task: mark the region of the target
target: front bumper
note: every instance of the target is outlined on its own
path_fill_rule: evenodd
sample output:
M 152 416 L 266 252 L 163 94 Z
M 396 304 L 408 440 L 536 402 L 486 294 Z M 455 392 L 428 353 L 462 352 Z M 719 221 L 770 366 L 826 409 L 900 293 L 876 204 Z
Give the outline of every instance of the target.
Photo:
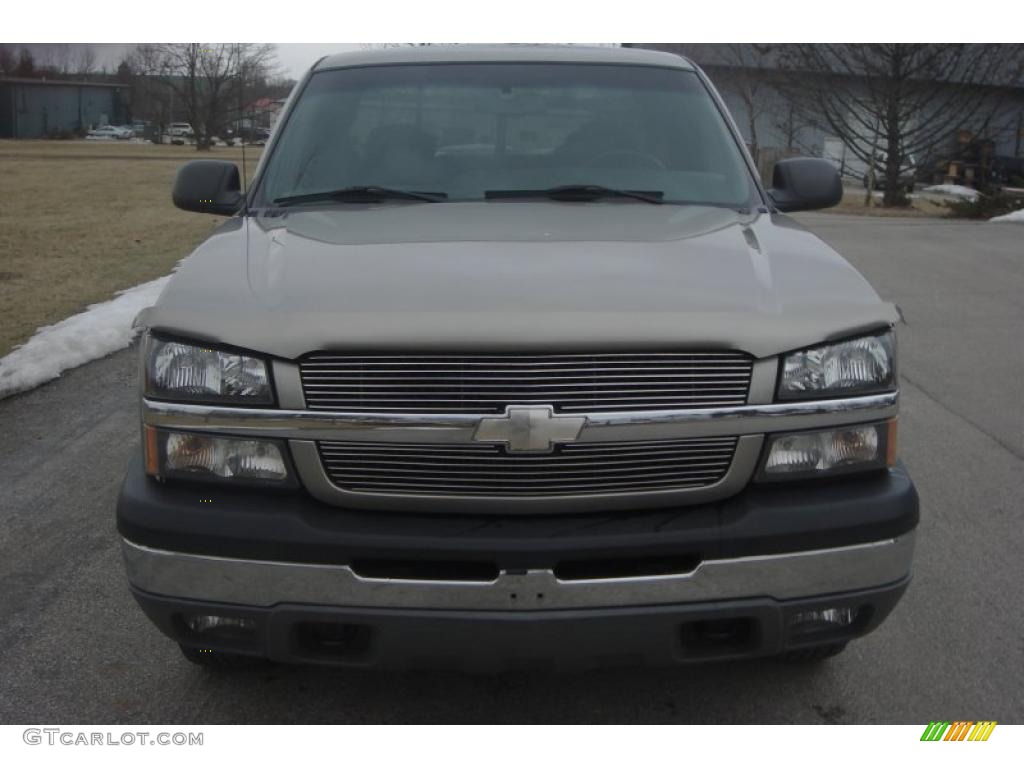
M 552 665 L 578 667 L 613 664 L 662 664 L 768 655 L 790 649 L 847 640 L 870 632 L 890 613 L 909 581 L 919 500 L 902 466 L 876 475 L 815 484 L 749 488 L 719 503 L 674 509 L 579 515 L 401 514 L 337 508 L 298 493 L 280 494 L 151 481 L 136 460 L 130 470 L 117 508 L 126 566 L 136 599 L 161 630 L 180 643 L 287 661 L 382 667 L 450 667 L 479 670 Z M 857 619 L 847 626 L 798 636 L 790 625 L 796 612 L 856 607 Z M 249 619 L 244 634 L 198 633 L 188 627 L 188 616 L 222 616 Z M 632 563 L 675 563 L 677 568 L 640 575 L 627 573 Z M 415 576 L 420 565 L 446 575 Z
M 167 635 L 183 645 L 272 659 L 279 662 L 393 669 L 452 669 L 475 672 L 494 672 L 512 669 L 582 669 L 613 666 L 667 666 L 687 663 L 760 657 L 817 645 L 847 641 L 872 631 L 890 613 L 910 581 L 909 577 L 882 587 L 808 599 L 780 601 L 764 598 L 715 602 L 569 610 L 481 611 L 343 607 L 287 603 L 265 608 L 170 598 L 132 590 L 147 616 Z M 856 619 L 848 626 L 800 635 L 792 624 L 798 613 L 833 609 L 856 608 Z M 249 620 L 251 626 L 245 634 L 200 634 L 187 627 L 186 616 L 213 615 Z
M 899 538 L 830 549 L 703 561 L 686 570 L 639 576 L 599 577 L 562 577 L 552 569 L 501 570 L 492 578 L 419 578 L 369 577 L 359 573 L 359 566 L 245 560 L 156 550 L 125 541 L 122 548 L 129 582 L 140 591 L 201 601 L 269 608 L 281 604 L 341 605 L 346 607 L 490 611 L 557 610 L 704 602 L 763 597 L 778 601 L 874 588 L 899 582 L 909 575 L 914 544 L 913 532 Z

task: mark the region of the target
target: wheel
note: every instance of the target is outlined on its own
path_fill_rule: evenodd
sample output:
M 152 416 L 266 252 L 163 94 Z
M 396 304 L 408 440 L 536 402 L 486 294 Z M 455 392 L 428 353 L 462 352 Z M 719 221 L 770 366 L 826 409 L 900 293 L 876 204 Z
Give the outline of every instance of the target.
M 820 662 L 835 656 L 842 652 L 847 647 L 847 642 L 838 642 L 834 643 L 792 650 L 782 653 L 779 658 L 786 662 L 797 663 L 815 663 Z
M 179 645 L 182 655 L 191 663 L 211 669 L 238 669 L 260 666 L 267 663 L 265 659 L 209 649 L 202 649 L 183 645 Z

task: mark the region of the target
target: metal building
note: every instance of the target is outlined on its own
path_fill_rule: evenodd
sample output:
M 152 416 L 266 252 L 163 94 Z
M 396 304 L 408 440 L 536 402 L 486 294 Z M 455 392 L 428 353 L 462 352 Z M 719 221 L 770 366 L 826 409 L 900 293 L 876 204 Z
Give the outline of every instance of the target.
M 104 124 L 119 124 L 128 121 L 129 86 L 119 83 L 84 82 L 17 78 L 0 78 L 0 138 L 46 138 L 76 133 Z

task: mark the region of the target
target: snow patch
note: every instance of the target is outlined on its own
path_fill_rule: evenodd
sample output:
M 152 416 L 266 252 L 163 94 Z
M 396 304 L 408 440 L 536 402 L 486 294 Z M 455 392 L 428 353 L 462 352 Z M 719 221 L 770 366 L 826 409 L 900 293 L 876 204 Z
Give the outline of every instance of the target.
M 990 222 L 997 222 L 1006 223 L 1004 222 L 1024 223 L 1024 208 L 1012 212 L 989 219 Z
M 120 292 L 111 300 L 91 305 L 83 312 L 72 316 L 53 325 L 41 327 L 25 344 L 18 347 L 0 360 L 0 398 L 29 389 L 56 378 L 64 371 L 103 357 L 128 346 L 138 331 L 132 327 L 134 318 L 141 310 L 154 304 L 170 276 L 165 276 Z
M 980 194 L 977 190 L 960 185 L 950 184 L 940 184 L 923 188 L 921 192 L 949 196 L 972 200 L 976 200 Z

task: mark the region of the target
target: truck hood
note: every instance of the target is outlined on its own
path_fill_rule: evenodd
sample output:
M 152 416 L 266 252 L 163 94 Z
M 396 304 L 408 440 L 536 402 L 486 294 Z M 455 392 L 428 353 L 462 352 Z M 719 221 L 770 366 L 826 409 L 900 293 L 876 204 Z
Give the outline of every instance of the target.
M 883 303 L 860 274 L 823 242 L 787 217 L 699 206 L 649 205 L 633 201 L 584 203 L 506 201 L 477 203 L 342 205 L 231 218 L 184 261 L 154 306 L 143 312 L 139 322 L 152 330 L 292 359 L 314 350 L 553 351 L 706 348 L 741 350 L 762 357 L 889 325 L 899 318 L 894 306 Z

